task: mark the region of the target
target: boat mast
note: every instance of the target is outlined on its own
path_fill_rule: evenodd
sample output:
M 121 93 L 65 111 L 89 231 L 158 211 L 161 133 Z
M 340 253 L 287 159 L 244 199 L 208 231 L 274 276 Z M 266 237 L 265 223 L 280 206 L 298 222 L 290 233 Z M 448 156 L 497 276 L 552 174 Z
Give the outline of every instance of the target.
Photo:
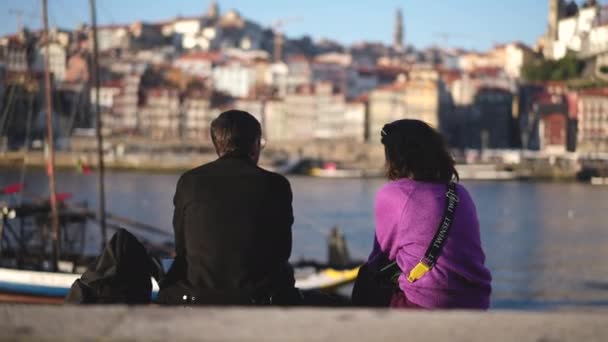
M 92 74 L 95 88 L 95 103 L 96 133 L 97 143 L 98 165 L 98 182 L 99 200 L 98 215 L 101 231 L 101 248 L 103 249 L 107 240 L 106 223 L 105 196 L 105 168 L 103 150 L 103 145 L 102 124 L 100 108 L 100 83 L 98 59 L 98 44 L 97 27 L 96 4 L 96 0 L 90 0 L 90 10 L 92 29 L 92 34 L 91 36 L 93 43 Z
M 42 15 L 45 44 L 44 69 L 45 94 L 46 102 L 47 145 L 48 149 L 46 164 L 49 181 L 51 216 L 51 234 L 53 246 L 52 257 L 52 267 L 56 272 L 58 268 L 59 252 L 59 237 L 60 233 L 55 183 L 55 166 L 53 120 L 52 108 L 51 83 L 49 67 L 50 52 L 49 50 L 50 40 L 48 26 L 48 15 L 47 0 L 42 0 L 42 4 L 43 8 Z

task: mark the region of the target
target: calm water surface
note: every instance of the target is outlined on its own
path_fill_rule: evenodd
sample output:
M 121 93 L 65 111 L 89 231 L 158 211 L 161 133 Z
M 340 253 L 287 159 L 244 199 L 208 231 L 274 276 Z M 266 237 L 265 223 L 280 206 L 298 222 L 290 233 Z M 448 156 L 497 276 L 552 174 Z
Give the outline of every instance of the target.
M 483 245 L 487 255 L 487 264 L 493 275 L 493 308 L 529 309 L 594 308 L 608 309 L 608 188 L 575 183 L 486 182 L 462 182 L 468 188 L 476 203 L 480 220 Z M 358 258 L 365 258 L 369 252 L 373 235 L 373 198 L 384 180 L 337 180 L 291 177 L 295 214 L 293 260 L 303 257 L 326 260 L 325 236 L 332 226 L 338 225 L 346 235 L 351 254 Z M 172 199 L 178 174 L 153 174 L 121 172 L 110 172 L 107 176 L 107 207 L 110 212 L 130 217 L 171 231 Z M 73 201 L 87 201 L 92 206 L 96 206 L 96 176 L 61 170 L 57 177 L 58 191 L 74 193 Z M 28 192 L 43 194 L 47 192 L 47 183 L 42 170 L 29 170 L 27 180 Z M 0 169 L 0 186 L 19 181 L 18 170 Z

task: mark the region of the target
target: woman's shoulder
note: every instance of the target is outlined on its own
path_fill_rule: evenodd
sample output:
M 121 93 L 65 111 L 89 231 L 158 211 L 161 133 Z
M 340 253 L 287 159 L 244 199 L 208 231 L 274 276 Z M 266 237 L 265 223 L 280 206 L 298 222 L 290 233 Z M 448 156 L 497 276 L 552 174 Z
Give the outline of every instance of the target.
M 468 201 L 472 201 L 471 195 L 470 194 L 467 188 L 461 183 L 457 183 L 456 185 L 456 189 L 457 195 L 461 198 L 463 198 Z
M 393 197 L 398 196 L 396 197 L 408 196 L 414 191 L 417 185 L 415 181 L 408 179 L 399 179 L 397 180 L 389 181 L 380 187 L 377 193 L 377 197 L 382 197 L 386 196 Z

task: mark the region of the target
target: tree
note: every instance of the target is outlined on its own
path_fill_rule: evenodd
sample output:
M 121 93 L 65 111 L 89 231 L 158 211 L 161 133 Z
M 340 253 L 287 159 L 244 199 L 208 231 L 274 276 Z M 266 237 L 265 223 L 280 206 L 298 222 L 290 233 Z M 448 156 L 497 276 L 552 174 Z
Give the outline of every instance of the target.
M 523 77 L 529 81 L 561 81 L 579 78 L 581 75 L 585 65 L 582 61 L 578 60 L 573 54 L 568 54 L 561 59 L 556 61 L 548 60 L 543 60 L 537 61 L 527 64 L 523 67 Z

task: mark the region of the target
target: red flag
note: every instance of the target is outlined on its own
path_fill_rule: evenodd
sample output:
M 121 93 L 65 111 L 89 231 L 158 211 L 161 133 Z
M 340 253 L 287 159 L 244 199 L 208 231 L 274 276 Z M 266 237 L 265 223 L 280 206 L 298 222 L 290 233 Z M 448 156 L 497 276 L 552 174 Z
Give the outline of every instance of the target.
M 16 183 L 7 186 L 0 190 L 0 193 L 5 194 L 14 194 L 23 191 L 24 185 L 23 183 Z
M 91 169 L 88 165 L 84 164 L 83 163 L 81 167 L 82 173 L 87 175 L 92 173 Z
M 80 159 L 77 162 L 77 171 L 83 174 L 88 175 L 92 173 L 92 171 L 89 165 L 88 165 Z
M 63 202 L 66 200 L 70 199 L 72 196 L 72 194 L 70 193 L 59 193 L 55 195 L 55 198 L 57 202 Z

